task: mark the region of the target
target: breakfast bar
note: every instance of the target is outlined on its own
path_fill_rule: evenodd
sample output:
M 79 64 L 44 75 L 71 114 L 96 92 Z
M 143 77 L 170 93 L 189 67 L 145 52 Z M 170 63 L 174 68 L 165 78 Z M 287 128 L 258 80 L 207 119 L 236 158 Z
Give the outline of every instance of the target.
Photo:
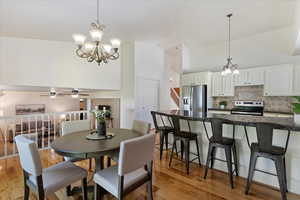
M 212 135 L 212 121 L 215 119 L 219 119 L 224 121 L 223 135 L 226 137 L 235 139 L 236 147 L 239 176 L 247 178 L 249 166 L 254 163 L 250 163 L 251 152 L 253 149 L 252 144 L 256 144 L 258 140 L 258 137 L 263 138 L 261 136 L 257 136 L 257 128 L 258 124 L 272 124 L 274 129 L 274 134 L 272 128 L 272 133 L 262 132 L 261 135 L 265 134 L 265 142 L 271 146 L 281 147 L 284 154 L 284 158 L 286 165 L 282 166 L 283 170 L 279 172 L 286 171 L 281 177 L 285 177 L 288 191 L 297 193 L 297 191 L 300 186 L 300 173 L 298 167 L 300 163 L 300 156 L 298 153 L 300 149 L 299 145 L 300 141 L 300 125 L 295 125 L 293 117 L 274 117 L 258 116 L 226 114 L 205 113 L 176 110 L 171 110 L 167 111 L 160 111 L 157 113 L 161 113 L 172 118 L 178 118 L 189 121 L 188 126 L 181 122 L 182 129 L 191 129 L 193 133 L 197 133 L 200 143 L 199 147 L 200 151 L 201 162 L 204 164 L 206 162 L 209 148 L 209 139 Z M 275 158 L 266 159 L 260 156 L 257 160 L 256 165 L 253 180 L 273 187 L 279 188 L 278 180 L 276 176 L 278 171 L 272 161 Z M 225 152 L 218 149 L 215 153 L 216 160 L 226 160 Z M 228 172 L 226 164 L 219 162 L 215 162 L 214 169 L 216 169 Z M 191 145 L 191 156 L 197 152 L 196 145 Z M 168 142 L 173 142 L 172 137 Z

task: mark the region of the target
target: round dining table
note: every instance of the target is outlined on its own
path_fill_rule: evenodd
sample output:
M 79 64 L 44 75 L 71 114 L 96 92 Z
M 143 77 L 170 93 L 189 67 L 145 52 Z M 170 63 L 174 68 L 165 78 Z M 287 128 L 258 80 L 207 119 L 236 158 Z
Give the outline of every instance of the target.
M 58 137 L 51 143 L 51 148 L 58 154 L 65 157 L 80 158 L 95 158 L 96 167 L 95 172 L 104 168 L 103 159 L 105 155 L 108 155 L 117 151 L 119 151 L 120 145 L 122 141 L 142 136 L 142 134 L 136 131 L 128 129 L 110 128 L 106 130 L 108 135 L 113 135 L 113 137 L 109 139 L 101 140 L 90 140 L 85 137 L 92 132 L 93 130 L 82 131 Z

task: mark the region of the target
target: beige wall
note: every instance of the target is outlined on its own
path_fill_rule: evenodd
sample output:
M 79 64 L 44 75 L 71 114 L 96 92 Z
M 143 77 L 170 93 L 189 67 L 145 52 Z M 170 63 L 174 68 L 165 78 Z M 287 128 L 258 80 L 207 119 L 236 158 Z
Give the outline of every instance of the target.
M 92 102 L 92 109 L 93 109 L 98 105 L 107 105 L 111 106 L 112 117 L 113 119 L 114 128 L 119 128 L 120 126 L 120 99 L 118 98 L 96 98 L 91 100 Z
M 40 96 L 40 93 L 36 92 L 5 92 L 4 94 L 0 96 L 0 108 L 3 112 L 3 116 L 13 116 L 16 114 L 15 111 L 15 106 L 18 104 L 45 104 L 46 109 L 46 113 L 51 112 L 59 112 L 74 111 L 78 111 L 79 109 L 80 102 L 79 98 L 74 99 L 68 96 L 62 97 L 57 97 L 54 99 L 52 99 L 46 96 Z

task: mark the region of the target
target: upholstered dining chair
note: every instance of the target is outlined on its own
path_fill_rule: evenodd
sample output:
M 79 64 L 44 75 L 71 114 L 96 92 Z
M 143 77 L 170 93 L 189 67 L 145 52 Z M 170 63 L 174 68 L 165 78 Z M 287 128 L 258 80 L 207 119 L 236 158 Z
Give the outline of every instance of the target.
M 76 133 L 77 132 L 89 130 L 91 129 L 91 121 L 89 120 L 75 120 L 73 121 L 63 121 L 61 124 L 61 130 L 62 136 Z M 76 162 L 80 161 L 85 160 L 87 159 L 79 158 L 64 157 L 65 162 L 66 161 Z M 67 186 L 66 191 L 67 195 L 69 196 L 72 194 L 71 189 L 72 189 L 71 186 Z M 92 159 L 89 159 L 89 170 L 93 169 L 92 168 Z
M 145 134 L 146 134 L 150 133 L 151 125 L 152 124 L 142 121 L 138 120 L 134 120 L 133 123 L 132 130 L 133 130 L 140 133 Z
M 19 154 L 20 162 L 23 169 L 24 179 L 24 199 L 27 200 L 29 199 L 29 192 L 30 188 L 35 192 L 36 192 L 39 200 L 44 200 L 48 195 L 52 194 L 58 190 L 64 188 L 73 183 L 81 180 L 83 188 L 83 196 L 85 200 L 87 199 L 87 172 L 86 170 L 75 165 L 69 161 L 62 162 L 58 164 L 49 167 L 45 169 L 42 168 L 42 164 L 40 158 L 37 146 L 34 140 L 37 136 L 34 134 L 28 134 L 24 135 L 19 135 L 14 138 L 16 142 Z
M 90 120 L 75 120 L 73 121 L 63 121 L 61 124 L 61 130 L 62 136 L 71 134 L 82 131 L 90 130 L 91 128 L 91 124 Z M 78 158 L 64 157 L 64 160 L 74 162 L 78 161 L 85 160 L 85 159 Z M 90 161 L 90 170 L 91 168 L 91 159 Z
M 134 190 L 147 182 L 148 198 L 153 200 L 152 191 L 152 173 L 153 157 L 155 145 L 155 134 L 151 133 L 137 138 L 131 139 L 121 142 L 119 160 L 118 165 L 113 166 L 99 171 L 94 175 L 95 189 L 95 199 L 101 199 L 102 188 L 109 192 L 114 196 L 121 200 L 130 192 Z
M 132 130 L 133 130 L 140 133 L 144 135 L 150 133 L 151 125 L 150 123 L 143 121 L 138 120 L 134 120 L 133 123 Z M 111 166 L 111 159 L 117 162 L 119 158 L 119 151 L 111 153 L 107 156 L 109 157 L 108 160 L 108 167 Z

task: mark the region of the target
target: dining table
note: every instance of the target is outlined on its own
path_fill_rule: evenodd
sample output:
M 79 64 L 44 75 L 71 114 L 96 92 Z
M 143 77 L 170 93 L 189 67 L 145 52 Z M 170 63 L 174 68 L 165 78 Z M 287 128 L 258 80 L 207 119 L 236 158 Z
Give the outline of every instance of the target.
M 58 154 L 65 157 L 88 159 L 95 159 L 95 166 L 94 173 L 104 168 L 104 155 L 110 155 L 114 153 L 119 151 L 120 145 L 121 142 L 130 139 L 142 136 L 142 134 L 136 131 L 130 129 L 112 128 L 107 128 L 107 135 L 112 135 L 114 136 L 108 139 L 98 140 L 90 140 L 85 137 L 92 132 L 95 132 L 95 130 L 89 130 L 77 132 L 70 134 L 58 137 L 50 144 L 51 148 Z M 93 191 L 91 186 L 89 190 Z

